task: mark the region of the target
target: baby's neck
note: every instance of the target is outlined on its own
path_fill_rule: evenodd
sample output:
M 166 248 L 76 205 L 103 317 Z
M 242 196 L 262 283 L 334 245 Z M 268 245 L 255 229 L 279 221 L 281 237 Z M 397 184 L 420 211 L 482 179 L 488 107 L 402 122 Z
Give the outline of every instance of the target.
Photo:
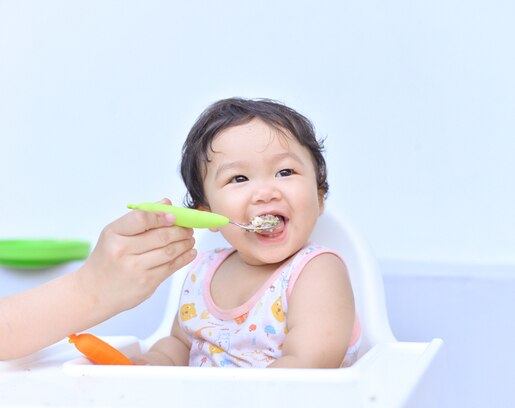
M 277 263 L 254 263 L 248 262 L 236 251 L 230 256 L 225 260 L 224 264 L 233 269 L 238 270 L 240 274 L 250 275 L 253 274 L 258 274 L 260 275 L 273 273 L 286 262 L 290 257 Z
M 239 257 L 236 251 L 222 263 L 213 275 L 211 283 L 211 296 L 216 305 L 223 309 L 232 309 L 243 304 L 262 288 L 271 276 L 283 265 L 286 260 L 280 263 L 274 264 L 252 265 L 245 262 Z

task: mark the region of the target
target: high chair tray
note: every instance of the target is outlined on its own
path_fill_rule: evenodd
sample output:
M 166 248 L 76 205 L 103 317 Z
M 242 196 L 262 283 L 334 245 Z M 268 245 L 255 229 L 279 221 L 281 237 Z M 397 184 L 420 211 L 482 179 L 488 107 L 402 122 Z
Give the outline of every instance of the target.
M 433 362 L 442 343 L 438 339 L 428 343 L 392 343 L 375 346 L 352 367 L 343 369 L 252 369 L 136 366 L 101 366 L 92 364 L 84 358 L 70 345 L 61 343 L 28 359 L 7 363 L 0 363 L 0 396 L 0 406 L 18 407 L 25 406 L 40 407 L 44 406 L 105 407 L 167 407 L 171 406 L 192 407 L 218 406 L 229 407 L 281 407 L 288 406 L 311 407 L 315 406 L 384 407 L 420 407 L 420 400 L 425 397 L 428 389 L 433 393 L 432 402 L 439 392 L 430 388 L 437 364 Z M 102 337 L 130 357 L 141 351 L 141 344 L 136 338 L 124 337 Z M 429 366 L 433 367 L 422 376 L 418 375 L 420 370 L 424 370 Z

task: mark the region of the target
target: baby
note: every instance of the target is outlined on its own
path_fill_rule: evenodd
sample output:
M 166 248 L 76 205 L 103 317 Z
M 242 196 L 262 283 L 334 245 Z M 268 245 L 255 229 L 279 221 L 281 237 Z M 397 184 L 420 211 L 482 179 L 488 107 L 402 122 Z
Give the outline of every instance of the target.
M 322 144 L 317 141 L 312 124 L 307 118 L 285 105 L 269 100 L 251 100 L 232 98 L 217 102 L 203 112 L 191 130 L 184 144 L 181 171 L 188 192 L 187 207 L 216 212 L 240 223 L 248 223 L 258 217 L 274 217 L 276 224 L 273 229 L 250 233 L 230 224 L 219 229 L 231 248 L 213 250 L 198 256 L 184 281 L 179 309 L 172 327 L 171 335 L 158 341 L 149 351 L 132 359 L 138 364 L 207 366 L 328 368 L 351 364 L 356 355 L 360 334 L 359 324 L 355 314 L 353 293 L 344 261 L 335 253 L 308 240 L 323 209 L 328 187 L 325 161 L 322 155 Z

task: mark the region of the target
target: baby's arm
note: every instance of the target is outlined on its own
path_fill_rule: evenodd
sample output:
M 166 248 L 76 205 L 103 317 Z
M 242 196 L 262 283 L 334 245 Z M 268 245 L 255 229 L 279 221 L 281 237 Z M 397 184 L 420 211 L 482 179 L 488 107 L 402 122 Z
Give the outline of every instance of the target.
M 189 362 L 189 355 L 191 344 L 186 335 L 179 325 L 178 320 L 176 315 L 172 328 L 171 335 L 161 339 L 152 346 L 148 352 L 131 358 L 134 363 L 138 365 L 154 365 L 177 366 L 187 366 Z
M 306 266 L 298 278 L 289 300 L 288 317 L 288 332 L 283 347 L 283 356 L 268 367 L 336 368 L 340 366 L 343 360 L 351 338 L 355 314 L 354 299 L 350 282 L 345 266 L 339 258 L 331 254 L 323 254 L 311 260 Z

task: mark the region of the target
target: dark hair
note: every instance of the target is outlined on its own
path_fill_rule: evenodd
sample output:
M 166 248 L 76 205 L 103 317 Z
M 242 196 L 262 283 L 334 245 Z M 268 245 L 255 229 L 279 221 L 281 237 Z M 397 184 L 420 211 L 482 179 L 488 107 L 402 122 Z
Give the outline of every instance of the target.
M 212 150 L 212 143 L 215 137 L 223 130 L 250 122 L 253 118 L 258 118 L 267 124 L 282 132 L 287 131 L 303 146 L 309 149 L 313 159 L 317 176 L 317 186 L 325 199 L 328 192 L 327 172 L 325 160 L 322 154 L 323 150 L 323 140 L 317 140 L 313 124 L 306 117 L 281 103 L 268 99 L 254 99 L 230 98 L 216 102 L 207 108 L 199 117 L 193 126 L 188 135 L 182 149 L 181 174 L 188 192 L 183 202 L 187 207 L 195 208 L 201 205 L 207 206 L 203 185 L 203 178 L 205 174 L 205 166 L 208 161 L 208 150 Z

